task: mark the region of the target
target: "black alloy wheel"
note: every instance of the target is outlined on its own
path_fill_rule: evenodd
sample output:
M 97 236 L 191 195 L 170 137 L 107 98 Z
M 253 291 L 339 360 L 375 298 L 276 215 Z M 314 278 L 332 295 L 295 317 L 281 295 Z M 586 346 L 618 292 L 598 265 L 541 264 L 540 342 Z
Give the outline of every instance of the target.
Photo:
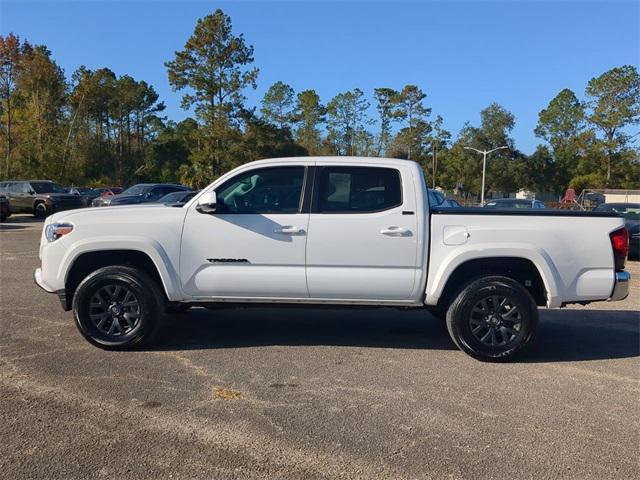
M 479 360 L 486 361 L 504 361 L 511 360 L 524 353 L 534 340 L 538 323 L 538 313 L 536 304 L 530 293 L 517 281 L 508 277 L 498 276 L 485 276 L 470 281 L 457 294 L 447 310 L 447 328 L 454 343 L 466 353 Z
M 166 300 L 158 283 L 143 270 L 122 265 L 104 267 L 95 271 L 82 280 L 76 289 L 73 298 L 73 309 L 75 322 L 79 331 L 89 342 L 103 349 L 118 350 L 131 349 L 151 341 L 160 326 Z

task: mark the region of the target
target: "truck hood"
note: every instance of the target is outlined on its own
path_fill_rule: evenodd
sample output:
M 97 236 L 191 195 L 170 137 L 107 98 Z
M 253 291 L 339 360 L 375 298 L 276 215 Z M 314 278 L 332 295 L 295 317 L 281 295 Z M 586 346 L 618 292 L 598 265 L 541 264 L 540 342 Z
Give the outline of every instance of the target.
M 171 207 L 164 204 L 154 203 L 146 203 L 141 205 L 129 205 L 115 206 L 108 208 L 88 208 L 64 211 L 53 214 L 46 219 L 45 225 L 57 222 L 67 222 L 77 225 L 108 224 L 116 226 L 134 223 L 143 223 L 169 221 L 174 218 L 182 218 L 187 211 L 181 208 Z

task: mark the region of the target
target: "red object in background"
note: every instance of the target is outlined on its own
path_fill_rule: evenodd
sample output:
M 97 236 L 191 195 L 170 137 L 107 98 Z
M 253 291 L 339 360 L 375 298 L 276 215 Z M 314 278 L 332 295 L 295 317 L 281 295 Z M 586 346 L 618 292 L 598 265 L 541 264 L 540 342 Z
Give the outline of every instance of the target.
M 123 189 L 119 187 L 107 187 L 107 190 L 101 194 L 102 197 L 113 196 L 119 194 L 123 192 Z
M 562 197 L 562 202 L 565 203 L 571 203 L 576 201 L 577 196 L 575 190 L 571 188 L 570 188 L 568 189 L 567 189 L 563 198 Z

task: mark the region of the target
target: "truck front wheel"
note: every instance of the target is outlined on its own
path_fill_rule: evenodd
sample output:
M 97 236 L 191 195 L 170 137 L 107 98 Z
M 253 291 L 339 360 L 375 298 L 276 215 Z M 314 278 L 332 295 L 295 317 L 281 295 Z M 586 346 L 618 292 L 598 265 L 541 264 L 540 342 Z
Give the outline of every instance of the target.
M 538 317 L 536 303 L 527 290 L 511 278 L 499 276 L 488 276 L 473 280 L 462 289 L 450 305 L 447 312 L 447 328 L 455 344 L 463 351 L 479 360 L 486 361 L 508 361 L 523 353 L 533 340 L 537 329 Z
M 159 327 L 164 301 L 162 294 L 156 282 L 142 270 L 125 266 L 107 266 L 99 269 L 90 274 L 78 285 L 73 298 L 73 312 L 76 325 L 81 334 L 91 343 L 101 348 L 111 350 L 124 350 L 133 348 L 151 340 Z

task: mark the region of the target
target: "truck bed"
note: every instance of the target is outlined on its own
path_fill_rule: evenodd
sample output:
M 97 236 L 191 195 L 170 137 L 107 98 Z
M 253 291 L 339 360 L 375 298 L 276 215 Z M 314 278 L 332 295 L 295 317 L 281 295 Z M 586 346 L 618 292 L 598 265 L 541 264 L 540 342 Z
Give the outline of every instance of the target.
M 536 267 L 545 285 L 547 307 L 559 307 L 566 303 L 604 300 L 610 297 L 615 282 L 614 261 L 609 234 L 623 226 L 624 222 L 619 215 L 609 213 L 535 209 L 507 210 L 476 208 L 432 208 L 430 217 L 431 237 L 429 252 L 429 273 L 427 278 L 426 303 L 435 305 L 442 294 L 442 286 L 457 267 L 466 261 L 484 258 L 505 258 L 514 257 L 527 259 Z

